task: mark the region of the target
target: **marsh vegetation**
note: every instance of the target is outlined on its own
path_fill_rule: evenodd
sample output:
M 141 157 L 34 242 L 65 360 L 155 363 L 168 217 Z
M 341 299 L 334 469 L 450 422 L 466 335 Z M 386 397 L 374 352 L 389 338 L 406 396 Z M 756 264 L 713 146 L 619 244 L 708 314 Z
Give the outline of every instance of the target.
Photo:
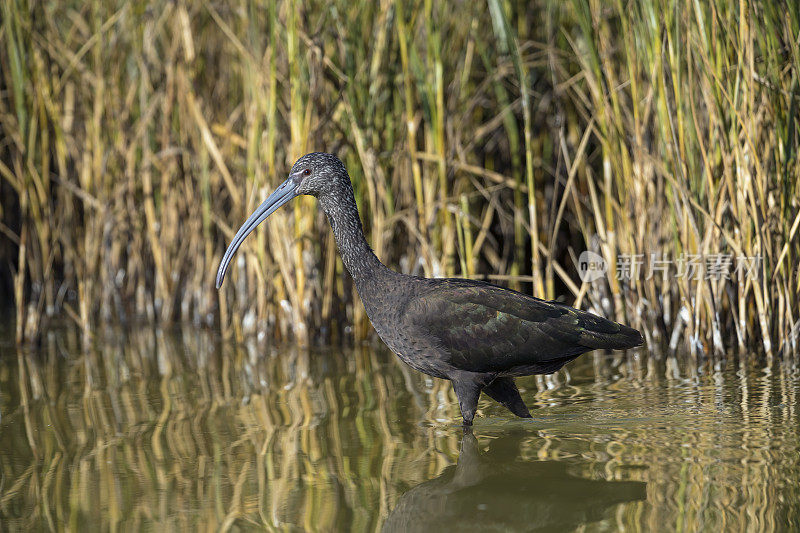
M 348 165 L 371 243 L 382 260 L 405 272 L 485 278 L 543 297 L 561 299 L 642 329 L 651 344 L 699 353 L 797 353 L 800 236 L 798 102 L 800 14 L 796 2 L 708 2 L 490 1 L 486 3 L 417 1 L 309 2 L 37 2 L 3 1 L 0 34 L 0 209 L 0 289 L 16 309 L 16 340 L 38 340 L 53 317 L 67 317 L 79 324 L 88 340 L 98 322 L 183 322 L 218 326 L 227 338 L 291 339 L 301 343 L 363 338 L 369 325 L 335 250 L 330 232 L 309 198 L 276 215 L 244 248 L 225 291 L 213 291 L 213 275 L 233 230 L 284 175 L 295 158 L 310 150 L 335 151 Z M 617 276 L 619 257 L 642 257 L 644 272 L 654 261 L 712 257 L 759 258 L 752 277 L 732 268 L 727 276 Z M 592 283 L 580 283 L 574 261 L 583 250 L 593 250 L 607 262 L 610 275 Z

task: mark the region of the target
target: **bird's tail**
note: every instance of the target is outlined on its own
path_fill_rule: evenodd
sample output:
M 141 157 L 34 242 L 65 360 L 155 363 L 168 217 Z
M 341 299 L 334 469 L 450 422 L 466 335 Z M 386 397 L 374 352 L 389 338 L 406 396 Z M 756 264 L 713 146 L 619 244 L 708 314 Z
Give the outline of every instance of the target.
M 605 319 L 586 312 L 582 318 L 581 344 L 592 349 L 626 349 L 635 347 L 643 344 L 643 338 L 640 332 L 634 328 Z

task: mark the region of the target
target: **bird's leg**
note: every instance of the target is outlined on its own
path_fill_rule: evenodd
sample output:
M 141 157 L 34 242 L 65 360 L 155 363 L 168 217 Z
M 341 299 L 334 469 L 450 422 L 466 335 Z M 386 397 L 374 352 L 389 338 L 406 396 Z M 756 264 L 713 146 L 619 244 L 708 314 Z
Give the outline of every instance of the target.
M 533 418 L 522 399 L 512 377 L 496 377 L 490 384 L 483 388 L 483 392 L 504 406 L 517 416 L 523 418 Z
M 458 398 L 463 419 L 463 423 L 466 427 L 472 425 L 477 406 L 479 396 L 482 389 L 487 383 L 491 381 L 491 377 L 484 374 L 478 374 L 467 372 L 461 372 L 451 378 L 455 392 Z
M 458 398 L 463 419 L 464 426 L 472 426 L 474 417 L 480 392 L 480 388 L 473 382 L 457 381 L 453 380 L 453 385 Z

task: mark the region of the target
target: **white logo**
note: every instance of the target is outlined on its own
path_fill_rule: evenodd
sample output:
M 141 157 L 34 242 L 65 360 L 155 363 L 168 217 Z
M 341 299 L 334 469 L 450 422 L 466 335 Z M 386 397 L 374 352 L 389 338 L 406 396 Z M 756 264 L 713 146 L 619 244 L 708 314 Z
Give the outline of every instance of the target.
M 590 251 L 583 251 L 578 258 L 577 268 L 580 279 L 584 282 L 590 283 L 605 276 L 608 270 L 608 266 L 604 258 L 598 254 Z

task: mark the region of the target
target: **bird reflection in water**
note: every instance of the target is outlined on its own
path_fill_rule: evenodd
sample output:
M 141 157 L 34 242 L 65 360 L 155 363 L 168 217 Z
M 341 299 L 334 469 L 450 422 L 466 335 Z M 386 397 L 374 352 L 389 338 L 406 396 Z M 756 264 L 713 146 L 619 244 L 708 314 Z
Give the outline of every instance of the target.
M 466 429 L 457 464 L 446 468 L 439 476 L 415 487 L 403 494 L 383 525 L 383 532 L 462 530 L 484 531 L 489 530 L 514 530 L 527 531 L 562 530 L 601 520 L 607 516 L 611 507 L 624 502 L 646 500 L 646 483 L 634 481 L 612 481 L 584 479 L 567 473 L 567 463 L 556 461 L 522 461 L 519 456 L 521 442 L 526 434 L 506 435 L 493 440 L 487 452 L 481 454 L 477 440 L 471 430 Z

